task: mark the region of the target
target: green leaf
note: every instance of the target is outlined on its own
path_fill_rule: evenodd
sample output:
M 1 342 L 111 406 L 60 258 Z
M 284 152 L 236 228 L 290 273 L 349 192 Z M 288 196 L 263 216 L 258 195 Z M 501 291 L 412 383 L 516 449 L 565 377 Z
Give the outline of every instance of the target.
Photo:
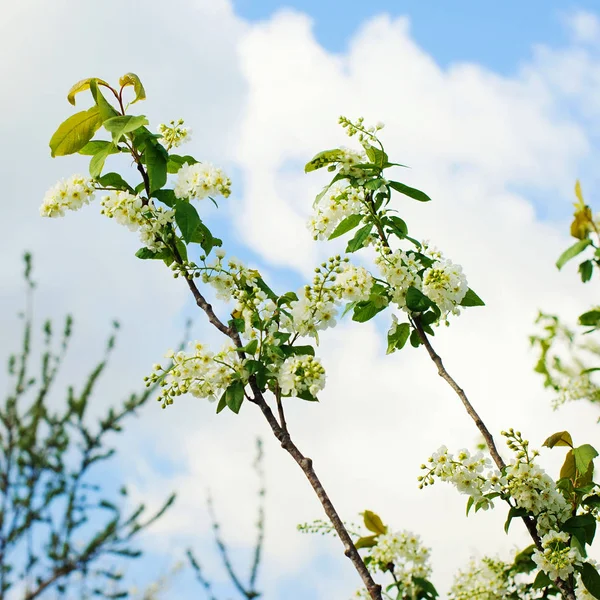
M 588 592 L 598 599 L 600 599 L 600 575 L 594 566 L 587 562 L 582 565 L 580 572 L 581 572 L 581 578 L 584 585 Z
M 167 206 L 171 208 L 177 203 L 177 198 L 175 197 L 174 190 L 170 189 L 160 189 L 156 190 L 152 193 L 152 197 L 155 198 Z
M 377 535 L 368 536 L 360 537 L 354 544 L 357 549 L 366 548 L 370 548 L 374 547 L 377 543 Z
M 87 143 L 78 153 L 81 155 L 92 156 L 96 154 L 107 147 L 111 148 L 109 154 L 116 154 L 120 152 L 120 149 L 111 142 L 102 140 L 95 140 Z
M 394 234 L 401 239 L 405 238 L 408 233 L 408 228 L 404 220 L 399 217 L 395 216 L 388 216 L 386 220 L 386 224 L 390 230 Z
M 148 119 L 142 115 L 138 116 L 126 115 L 109 118 L 104 121 L 103 125 L 105 129 L 111 133 L 113 137 L 113 143 L 118 143 L 123 136 L 140 128 L 148 125 Z
M 381 169 L 388 163 L 388 155 L 383 151 L 375 147 L 370 145 L 365 145 L 365 151 L 369 160 Z
M 97 84 L 103 85 L 107 87 L 110 87 L 108 83 L 101 79 L 95 78 L 88 78 L 81 80 L 72 86 L 67 96 L 67 101 L 75 107 L 75 95 L 90 88 L 90 82 L 93 81 Z
M 559 258 L 556 263 L 557 268 L 560 270 L 566 263 L 579 254 L 589 246 L 593 242 L 587 238 L 577 242 L 564 251 Z
M 235 381 L 226 390 L 224 395 L 227 406 L 236 414 L 238 414 L 244 399 L 244 384 L 240 381 Z
M 169 250 L 165 249 L 158 251 L 153 251 L 146 247 L 141 247 L 135 254 L 135 256 L 141 259 L 146 260 L 163 260 L 171 256 L 171 252 Z
M 333 150 L 329 150 L 318 153 L 310 162 L 305 165 L 305 173 L 317 170 L 329 164 L 338 162 L 343 159 L 344 155 L 343 151 L 339 149 L 335 149 Z
M 359 214 L 355 214 L 347 217 L 342 220 L 328 238 L 330 240 L 334 239 L 355 228 L 363 219 L 363 215 Z
M 386 180 L 382 178 L 377 178 L 369 181 L 364 184 L 364 188 L 368 190 L 374 191 L 380 189 L 386 182 Z
M 399 182 L 393 181 L 389 181 L 388 185 L 393 189 L 420 202 L 426 202 L 431 201 L 431 198 L 423 192 L 414 188 L 405 185 Z
M 600 310 L 595 309 L 587 312 L 579 316 L 579 324 L 585 326 L 592 326 L 596 327 L 600 325 Z
M 515 517 L 519 517 L 526 516 L 528 512 L 524 509 L 520 508 L 511 507 L 508 513 L 507 519 L 504 526 L 505 533 L 508 533 L 511 522 Z
M 578 515 L 570 518 L 560 526 L 562 530 L 577 537 L 577 538 L 583 548 L 586 544 L 591 545 L 594 538 L 596 527 L 596 520 L 594 516 L 588 513 L 589 514 Z
M 303 400 L 313 402 L 318 402 L 318 399 L 309 393 L 307 390 L 302 390 L 304 391 L 299 392 L 296 397 Z
M 194 235 L 201 223 L 200 218 L 194 206 L 187 202 L 182 200 L 178 200 L 175 206 L 175 220 L 181 232 L 182 236 L 186 243 L 191 243 Z
M 49 143 L 52 157 L 69 155 L 77 152 L 83 148 L 92 138 L 101 125 L 101 121 L 98 108 L 95 106 L 88 110 L 77 113 L 70 117 L 61 124 L 53 135 Z
M 566 478 L 571 480 L 575 480 L 576 474 L 576 464 L 574 454 L 572 449 L 567 452 L 565 460 L 560 472 L 560 478 Z
M 147 138 L 145 148 L 143 155 L 147 170 L 150 183 L 150 192 L 151 194 L 164 186 L 167 180 L 167 164 L 168 154 L 165 148 L 153 138 Z
M 354 309 L 352 320 L 358 322 L 365 322 L 373 318 L 377 314 L 386 308 L 386 306 L 378 306 L 375 302 L 371 300 L 361 301 L 355 304 Z
M 90 161 L 89 170 L 91 177 L 97 179 L 101 174 L 104 167 L 105 162 L 108 156 L 113 153 L 111 150 L 111 145 L 100 149 L 92 158 Z
M 417 330 L 413 330 L 411 333 L 409 340 L 410 339 L 411 346 L 415 347 L 416 349 L 419 345 L 423 344 L 422 343 L 421 339 Z
M 365 510 L 362 514 L 364 520 L 364 524 L 367 529 L 372 532 L 378 535 L 382 535 L 387 533 L 388 528 L 383 523 L 381 519 L 378 515 L 371 511 Z
M 196 159 L 189 155 L 181 156 L 173 154 L 170 154 L 168 160 L 167 167 L 168 173 L 175 174 L 179 171 L 184 164 L 192 165 L 198 162 Z
M 387 339 L 388 343 L 387 352 L 385 353 L 389 354 L 404 347 L 409 337 L 410 333 L 410 327 L 408 323 L 402 323 L 398 324 L 394 333 L 392 334 L 388 333 Z
M 592 276 L 593 272 L 593 262 L 590 260 L 586 260 L 580 264 L 578 269 L 581 277 L 582 282 L 586 282 L 590 280 Z
M 358 230 L 355 235 L 348 243 L 346 249 L 346 253 L 352 253 L 362 248 L 365 242 L 369 236 L 373 227 L 373 223 L 369 223 L 363 227 Z
M 542 445 L 549 448 L 552 448 L 556 446 L 567 446 L 573 448 L 573 443 L 571 435 L 568 431 L 560 431 L 550 436 L 546 439 Z
M 510 568 L 511 572 L 516 574 L 525 573 L 529 573 L 535 569 L 536 569 L 536 563 L 532 560 L 532 556 L 536 548 L 534 543 L 526 548 L 515 556 L 513 564 Z
M 533 589 L 543 589 L 547 587 L 553 583 L 547 574 L 543 571 L 539 571 L 537 574 L 535 579 L 532 585 Z
M 119 78 L 119 84 L 123 87 L 130 86 L 134 86 L 135 98 L 131 103 L 132 104 L 140 100 L 144 100 L 146 96 L 144 88 L 138 76 L 133 73 L 128 73 Z
M 99 80 L 92 78 L 89 82 L 90 91 L 99 110 L 101 120 L 104 121 L 110 118 L 118 115 L 118 113 L 110 103 L 106 99 L 103 95 L 98 86 Z
M 406 305 L 408 309 L 414 312 L 424 312 L 433 305 L 433 302 L 419 290 L 413 286 L 411 286 L 407 289 L 406 296 Z
M 588 469 L 594 458 L 598 457 L 598 452 L 589 444 L 585 444 L 573 449 L 574 456 L 577 470 L 580 474 L 586 473 Z
M 110 172 L 96 179 L 96 180 L 102 187 L 106 187 L 113 188 L 120 190 L 127 191 L 133 194 L 134 190 L 118 173 Z
M 469 287 L 464 297 L 459 306 L 467 307 L 480 306 L 485 306 L 485 304 L 477 294 Z
M 216 415 L 223 411 L 227 405 L 226 398 L 226 393 L 223 393 L 218 403 L 216 411 Z
M 466 507 L 466 516 L 468 516 L 471 509 L 473 505 L 475 500 L 473 496 L 469 496 Z

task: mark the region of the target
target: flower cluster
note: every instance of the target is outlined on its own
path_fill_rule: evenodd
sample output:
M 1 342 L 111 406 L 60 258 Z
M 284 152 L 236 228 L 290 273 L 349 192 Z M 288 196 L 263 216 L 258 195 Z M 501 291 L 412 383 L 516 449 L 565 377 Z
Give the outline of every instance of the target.
M 573 572 L 576 565 L 580 565 L 583 559 L 577 548 L 569 546 L 569 535 L 564 532 L 558 532 L 551 530 L 541 540 L 543 552 L 537 549 L 534 552 L 532 558 L 536 565 L 549 576 L 553 580 L 557 579 L 566 580 L 569 575 Z
M 427 472 L 418 478 L 420 488 L 434 483 L 436 478 L 454 484 L 460 492 L 468 495 L 477 501 L 477 507 L 486 510 L 494 505 L 492 500 L 486 497 L 486 494 L 500 491 L 501 487 L 505 482 L 498 470 L 493 469 L 490 459 L 479 452 L 473 455 L 466 449 L 459 451 L 456 456 L 448 452 L 447 446 L 443 446 L 428 459 L 429 466 L 424 464 L 420 467 Z
M 231 192 L 231 182 L 229 178 L 221 169 L 209 163 L 197 163 L 190 165 L 185 163 L 177 173 L 177 181 L 174 189 L 174 193 L 177 198 L 188 200 L 193 198 L 202 199 L 214 195 L 221 195 L 225 197 L 229 196 Z
M 167 357 L 172 359 L 173 364 L 169 369 L 165 369 L 159 364 L 154 365 L 153 373 L 145 379 L 147 387 L 160 381 L 161 390 L 157 399 L 162 402 L 163 408 L 173 403 L 174 398 L 183 394 L 189 393 L 198 398 L 205 398 L 212 402 L 225 391 L 233 381 L 236 375 L 245 383 L 248 379 L 248 373 L 244 368 L 240 355 L 232 344 L 225 345 L 221 351 L 216 354 L 212 352 L 201 343 L 196 341 L 190 344 L 189 352 L 180 351 L 176 353 L 168 352 Z
M 342 182 L 336 182 L 330 186 L 327 190 L 318 200 L 315 204 L 315 213 L 311 218 L 308 225 L 315 239 L 327 239 L 343 219 L 355 214 L 360 214 L 364 209 L 364 195 L 359 189 L 346 185 Z
M 177 147 L 186 142 L 190 141 L 191 137 L 191 130 L 183 126 L 184 122 L 183 118 L 177 121 L 170 121 L 169 125 L 163 124 L 159 124 L 157 131 L 163 136 L 162 143 L 168 150 L 173 147 Z
M 423 273 L 423 285 L 422 289 L 423 293 L 439 307 L 443 314 L 453 313 L 458 314 L 459 310 L 457 307 L 464 298 L 468 289 L 467 280 L 463 273 L 460 265 L 455 265 L 448 258 L 435 263 Z
M 521 600 L 534 600 L 546 597 L 543 590 L 538 590 L 512 569 L 513 565 L 496 558 L 483 557 L 479 560 L 471 559 L 467 567 L 458 571 L 454 578 L 453 583 L 448 595 L 448 600 L 504 600 L 508 598 L 517 598 Z
M 298 396 L 307 391 L 312 397 L 316 397 L 319 392 L 325 387 L 325 381 L 326 377 L 324 368 L 318 359 L 310 355 L 301 355 L 287 358 L 280 367 L 277 377 L 279 387 L 284 395 Z
M 298 293 L 299 299 L 291 304 L 290 316 L 282 320 L 282 325 L 291 331 L 302 336 L 309 336 L 317 338 L 319 330 L 324 330 L 335 325 L 339 306 L 343 300 L 352 301 L 368 299 L 373 282 L 371 275 L 364 268 L 351 265 L 348 259 L 337 256 L 331 258 L 325 263 L 315 269 L 315 274 L 312 285 L 307 285 Z
M 123 225 L 132 231 L 140 231 L 140 241 L 151 250 L 157 251 L 165 247 L 163 239 L 164 228 L 174 220 L 175 210 L 155 206 L 152 201 L 146 201 L 139 196 L 131 194 L 125 191 L 116 191 L 102 198 L 101 203 L 101 213 Z
M 360 117 L 354 122 L 344 116 L 340 116 L 338 121 L 341 126 L 345 129 L 346 133 L 350 138 L 357 134 L 360 143 L 365 143 L 375 138 L 376 132 L 384 128 L 384 123 L 379 122 L 374 126 L 366 127 L 364 124 L 364 118 Z
M 421 488 L 434 483 L 435 478 L 453 483 L 459 491 L 472 497 L 477 509 L 487 509 L 493 505 L 491 495 L 497 494 L 505 498 L 510 498 L 516 508 L 524 509 L 536 519 L 538 534 L 543 535 L 568 519 L 571 515 L 571 509 L 566 499 L 557 488 L 556 484 L 546 472 L 534 463 L 534 459 L 540 454 L 536 451 L 529 452 L 528 441 L 523 439 L 520 433 L 512 430 L 502 433 L 507 439 L 507 446 L 516 452 L 516 457 L 507 465 L 503 475 L 497 470 L 492 468 L 490 458 L 484 458 L 480 452 L 472 456 L 467 450 L 461 450 L 455 458 L 444 445 L 428 459 L 429 466 L 420 465 L 427 472 L 418 478 Z
M 456 574 L 448 596 L 449 600 L 502 600 L 508 596 L 508 583 L 506 573 L 508 565 L 502 561 L 485 557 L 478 561 L 472 559 L 466 569 L 459 570 Z
M 501 432 L 507 439 L 507 444 L 511 450 L 516 451 L 516 456 L 506 468 L 506 482 L 501 491 L 512 498 L 517 508 L 525 509 L 536 518 L 538 534 L 543 535 L 571 517 L 571 508 L 562 493 L 558 490 L 554 481 L 544 470 L 534 463 L 534 458 L 540 454 L 536 451 L 529 452 L 529 442 L 523 439 L 520 432 L 511 429 L 507 432 Z
M 419 273 L 423 268 L 417 260 L 414 252 L 405 252 L 401 250 L 393 251 L 387 247 L 383 247 L 375 260 L 381 275 L 389 285 L 391 289 L 391 299 L 400 309 L 406 309 L 406 293 L 409 287 L 421 288 L 422 283 L 422 279 Z
M 40 215 L 47 217 L 60 217 L 64 216 L 66 210 L 79 210 L 83 205 L 88 204 L 94 197 L 95 189 L 93 185 L 93 180 L 83 176 L 78 175 L 74 175 L 68 179 L 60 181 L 47 192 L 40 207 Z
M 426 579 L 430 577 L 432 570 L 430 564 L 430 549 L 423 546 L 420 536 L 405 530 L 396 532 L 391 532 L 377 536 L 377 543 L 371 550 L 370 555 L 372 559 L 370 566 L 382 571 L 387 571 L 393 564 L 393 571 L 397 580 L 401 582 L 404 595 L 411 597 L 416 592 L 414 578 Z
M 459 305 L 466 295 L 468 288 L 468 284 L 461 267 L 444 258 L 440 251 L 430 249 L 425 243 L 421 252 L 397 250 L 393 251 L 388 247 L 378 243 L 378 255 L 375 260 L 382 276 L 391 287 L 391 299 L 399 308 L 406 310 L 406 294 L 409 288 L 413 287 L 419 290 L 438 306 L 442 314 L 441 318 L 447 322 L 447 314 L 459 314 Z

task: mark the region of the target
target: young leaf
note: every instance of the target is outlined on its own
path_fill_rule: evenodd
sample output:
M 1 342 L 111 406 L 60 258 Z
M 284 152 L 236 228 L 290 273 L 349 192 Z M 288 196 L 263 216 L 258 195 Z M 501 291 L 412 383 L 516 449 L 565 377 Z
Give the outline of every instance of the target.
M 98 107 L 94 106 L 88 110 L 74 114 L 62 123 L 53 135 L 49 143 L 52 157 L 69 155 L 77 152 L 85 146 L 92 138 L 101 125 L 101 119 L 99 113 Z
M 589 246 L 593 242 L 588 238 L 586 238 L 577 242 L 564 251 L 559 258 L 556 263 L 557 268 L 560 270 L 566 263 L 579 254 Z
M 101 79 L 95 78 L 88 78 L 81 80 L 72 86 L 67 96 L 67 101 L 75 107 L 75 95 L 90 88 L 90 83 L 92 80 L 96 82 L 96 84 L 103 85 L 107 87 L 110 87 L 108 83 Z
M 167 180 L 167 164 L 168 154 L 165 148 L 153 138 L 147 138 L 143 156 L 147 169 L 148 175 L 150 182 L 150 191 L 151 193 L 163 187 Z
M 321 168 L 332 163 L 335 163 L 343 159 L 344 155 L 343 151 L 339 149 L 335 149 L 333 150 L 329 150 L 318 153 L 305 167 L 305 173 L 320 169 Z
M 363 227 L 358 230 L 353 238 L 348 242 L 346 250 L 347 253 L 351 253 L 357 251 L 363 247 L 365 242 L 370 234 L 373 227 L 373 223 L 369 223 Z
M 572 449 L 567 452 L 566 457 L 560 472 L 560 478 L 566 478 L 574 481 L 576 474 L 576 464 L 574 454 Z
M 117 144 L 125 134 L 136 130 L 148 124 L 148 119 L 142 115 L 136 116 L 126 115 L 109 118 L 103 122 L 103 127 L 113 135 L 113 143 Z
M 225 401 L 228 407 L 236 414 L 238 414 L 244 399 L 244 384 L 240 381 L 235 381 L 228 387 L 225 393 Z
M 481 306 L 485 306 L 485 304 L 481 298 L 469 287 L 465 296 L 461 302 L 460 301 L 460 306 L 466 307 Z
M 89 171 L 92 178 L 97 178 L 101 175 L 106 159 L 109 155 L 113 153 L 111 150 L 115 146 L 111 145 L 102 148 L 90 159 Z
M 542 445 L 549 448 L 552 448 L 556 446 L 568 446 L 573 448 L 573 443 L 571 435 L 568 431 L 562 431 L 554 434 L 550 436 L 546 439 Z
M 103 95 L 98 86 L 99 80 L 92 78 L 89 82 L 90 91 L 99 110 L 100 117 L 102 121 L 118 115 L 117 111 L 110 104 Z
M 588 469 L 594 458 L 598 457 L 598 452 L 589 444 L 585 444 L 573 449 L 574 456 L 577 470 L 580 474 L 586 473 Z
M 360 538 L 356 541 L 354 545 L 355 545 L 356 549 L 365 548 L 369 548 L 374 547 L 377 543 L 377 535 L 370 536 L 365 536 Z
M 367 529 L 378 535 L 382 535 L 387 533 L 388 528 L 384 525 L 381 519 L 378 515 L 371 511 L 365 510 L 362 514 L 364 520 L 364 524 Z
M 388 343 L 387 352 L 385 353 L 389 354 L 404 347 L 407 341 L 410 334 L 410 327 L 408 323 L 402 323 L 398 324 L 394 333 L 392 334 L 388 333 L 387 339 Z
M 103 187 L 114 188 L 120 190 L 127 191 L 133 194 L 135 190 L 117 173 L 112 172 L 104 175 L 95 180 Z
M 134 86 L 135 98 L 131 103 L 132 104 L 140 100 L 144 100 L 146 96 L 144 88 L 138 76 L 133 73 L 127 73 L 119 79 L 119 84 L 123 87 L 130 86 Z
M 347 217 L 342 220 L 328 238 L 330 240 L 334 239 L 355 228 L 363 219 L 363 215 L 359 214 L 355 214 Z
M 194 235 L 198 229 L 201 223 L 200 218 L 194 206 L 188 202 L 181 200 L 175 204 L 175 220 L 186 243 L 191 243 Z
M 89 142 L 77 152 L 81 155 L 94 156 L 100 151 L 108 147 L 110 148 L 110 154 L 116 154 L 122 151 L 111 142 L 103 140 L 93 140 Z
M 432 200 L 428 195 L 421 191 L 396 181 L 389 181 L 388 185 L 393 189 L 420 202 L 427 202 Z

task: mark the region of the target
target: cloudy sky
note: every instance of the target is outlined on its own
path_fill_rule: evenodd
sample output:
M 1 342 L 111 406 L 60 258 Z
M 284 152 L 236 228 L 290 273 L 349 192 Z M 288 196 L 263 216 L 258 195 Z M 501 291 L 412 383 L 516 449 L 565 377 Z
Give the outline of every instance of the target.
M 1 323 L 3 356 L 13 350 L 22 295 L 20 254 L 32 250 L 39 287 L 37 308 L 40 318 L 74 312 L 77 336 L 63 382 L 79 381 L 100 354 L 110 321 L 117 316 L 124 326 L 111 369 L 96 399 L 98 412 L 137 387 L 153 363 L 178 342 L 186 317 L 195 317 L 194 337 L 219 343 L 193 306 L 184 286 L 158 264 L 135 259 L 136 237 L 100 216 L 95 206 L 60 220 L 41 220 L 37 211 L 45 190 L 59 178 L 87 168 L 80 158 L 50 159 L 48 141 L 57 124 L 73 112 L 65 97 L 72 83 L 90 75 L 113 81 L 129 70 L 140 75 L 149 96 L 142 109 L 154 124 L 183 116 L 195 135 L 185 151 L 223 166 L 232 175 L 234 191 L 218 212 L 204 205 L 204 213 L 230 252 L 258 268 L 278 292 L 300 287 L 317 263 L 343 246 L 314 243 L 304 225 L 323 177 L 303 175 L 303 166 L 317 151 L 347 143 L 336 119 L 341 114 L 387 123 L 382 137 L 393 160 L 412 166 L 397 177 L 424 190 L 435 200 L 427 205 L 397 201 L 415 236 L 431 240 L 460 265 L 487 306 L 469 311 L 434 338 L 437 348 L 494 433 L 514 425 L 538 447 L 546 436 L 562 428 L 576 431 L 576 443 L 597 438 L 595 410 L 574 404 L 552 413 L 549 397 L 532 371 L 534 358 L 527 341 L 538 307 L 572 318 L 594 301 L 594 283 L 582 288 L 573 265 L 558 274 L 553 263 L 566 245 L 574 182 L 578 177 L 591 204 L 600 194 L 600 23 L 597 2 L 505 2 L 495 8 L 453 3 L 433 8 L 421 2 L 318 2 L 311 0 L 216 0 L 122 1 L 29 0 L 4 4 L 0 30 L 0 121 L 4 227 L 0 242 L 2 297 Z M 356 326 L 346 321 L 323 337 L 320 353 L 329 376 L 319 405 L 290 401 L 288 421 L 299 445 L 310 457 L 343 517 L 350 522 L 366 507 L 379 513 L 392 528 L 418 531 L 433 552 L 434 581 L 444 593 L 455 571 L 472 555 L 495 554 L 508 558 L 515 547 L 529 542 L 517 523 L 508 537 L 502 531 L 505 509 L 464 519 L 465 498 L 441 484 L 419 492 L 416 481 L 420 463 L 443 443 L 454 449 L 478 443 L 476 430 L 421 348 L 385 357 L 385 321 Z M 149 403 L 123 436 L 116 480 L 128 480 L 138 498 L 156 506 L 171 488 L 179 491 L 177 506 L 144 538 L 149 567 L 132 567 L 129 574 L 139 586 L 168 570 L 191 544 L 218 585 L 226 580 L 213 549 L 204 498 L 210 486 L 236 560 L 249 562 L 256 503 L 256 481 L 250 468 L 257 434 L 265 439 L 267 483 L 267 538 L 260 588 L 268 599 L 346 599 L 360 582 L 336 541 L 297 534 L 295 524 L 323 516 L 298 468 L 272 439 L 261 417 L 248 405 L 239 414 L 214 415 L 214 405 L 183 397 L 167 411 Z M 166 597 L 197 598 L 202 594 L 189 572 L 182 572 Z M 541 461 L 554 474 L 563 456 L 545 451 Z

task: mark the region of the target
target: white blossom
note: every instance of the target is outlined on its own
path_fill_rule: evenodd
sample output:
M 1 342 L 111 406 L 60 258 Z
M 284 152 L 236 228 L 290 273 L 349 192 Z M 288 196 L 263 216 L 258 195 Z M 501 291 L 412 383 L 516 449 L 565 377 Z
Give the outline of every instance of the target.
M 60 181 L 47 191 L 40 207 L 40 215 L 47 217 L 60 217 L 64 216 L 66 210 L 79 210 L 83 205 L 88 204 L 94 197 L 95 190 L 92 179 L 79 175 L 74 175 L 68 179 Z
M 423 285 L 422 289 L 423 293 L 439 307 L 443 314 L 452 313 L 458 314 L 458 306 L 465 296 L 467 292 L 468 288 L 467 280 L 462 271 L 462 267 L 453 263 L 446 258 L 435 263 L 423 273 Z
M 346 183 L 340 181 L 331 185 L 314 206 L 314 214 L 309 221 L 308 225 L 315 239 L 327 239 L 342 220 L 351 215 L 356 214 L 360 214 L 364 209 L 363 203 L 364 199 L 363 193 L 358 189 L 347 185 Z
M 278 383 L 284 395 L 298 396 L 303 392 L 308 391 L 314 398 L 325 386 L 325 371 L 318 359 L 310 355 L 301 355 L 287 358 L 280 367 L 277 377 Z
M 162 249 L 165 245 L 160 235 L 166 226 L 174 220 L 174 210 L 155 206 L 151 200 L 145 202 L 141 197 L 125 191 L 116 191 L 111 194 L 103 197 L 101 201 L 101 213 L 114 220 L 132 231 L 140 231 L 140 241 L 148 248 L 155 251 Z
M 177 181 L 174 190 L 175 196 L 179 199 L 202 199 L 214 195 L 221 195 L 225 197 L 229 196 L 231 192 L 231 182 L 229 178 L 221 169 L 209 163 L 197 163 L 190 165 L 185 163 L 177 173 Z
M 557 579 L 566 580 L 569 575 L 574 571 L 574 567 L 581 564 L 583 559 L 577 548 L 569 546 L 569 535 L 564 532 L 559 532 L 551 530 L 541 539 L 541 544 L 544 552 L 541 552 L 536 548 L 533 553 L 532 558 L 536 565 L 548 575 L 552 580 Z

